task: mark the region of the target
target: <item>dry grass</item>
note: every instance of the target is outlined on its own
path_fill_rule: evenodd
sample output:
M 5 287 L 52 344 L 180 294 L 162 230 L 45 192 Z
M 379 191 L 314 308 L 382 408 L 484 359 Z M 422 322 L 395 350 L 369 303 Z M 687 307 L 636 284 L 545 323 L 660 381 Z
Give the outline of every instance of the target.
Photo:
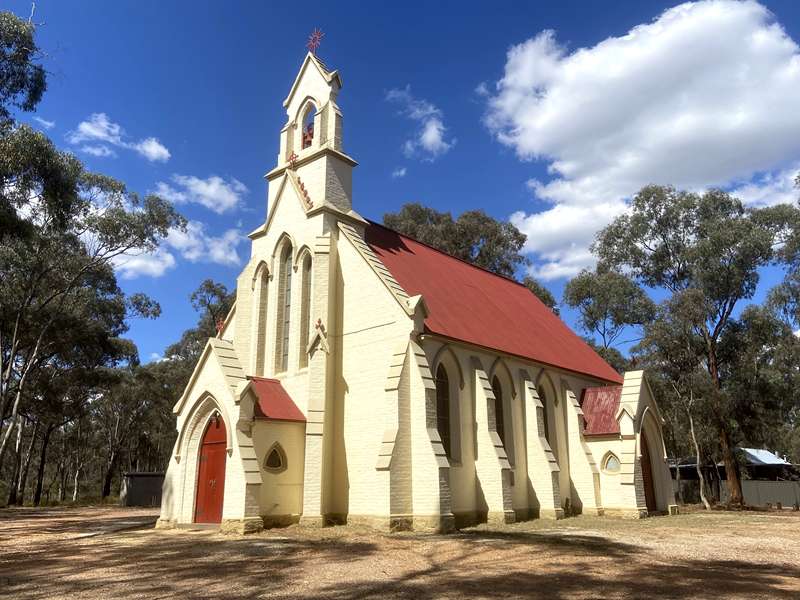
M 769 513 L 695 513 L 637 521 L 581 517 L 556 522 L 534 521 L 496 528 L 482 526 L 448 536 L 388 535 L 347 527 L 316 529 L 292 527 L 245 537 L 226 537 L 211 531 L 165 531 L 145 529 L 108 532 L 122 520 L 130 527 L 154 519 L 153 512 L 97 508 L 0 511 L 0 596 L 19 598 L 346 598 L 391 597 L 416 599 L 476 597 L 579 598 L 795 598 L 800 597 L 800 516 Z

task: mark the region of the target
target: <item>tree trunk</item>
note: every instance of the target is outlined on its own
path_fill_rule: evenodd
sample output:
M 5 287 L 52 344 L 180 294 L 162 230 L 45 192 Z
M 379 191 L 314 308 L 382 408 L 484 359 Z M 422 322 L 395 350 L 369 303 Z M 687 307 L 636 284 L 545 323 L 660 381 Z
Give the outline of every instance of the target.
M 72 502 L 75 503 L 78 497 L 79 481 L 79 475 L 81 470 L 83 466 L 83 463 L 76 463 L 76 467 L 75 471 L 73 487 Z
M 696 460 L 696 468 L 699 480 L 699 488 L 701 500 L 707 511 L 712 509 L 706 496 L 705 487 L 705 480 L 702 471 L 700 449 L 696 437 L 693 419 L 690 410 L 687 410 L 689 420 L 691 437 L 695 448 Z
M 17 493 L 19 480 L 21 469 L 21 445 L 24 426 L 20 418 L 16 423 L 17 432 L 16 441 L 14 448 L 14 460 L 12 474 L 9 483 L 9 495 L 7 503 L 9 506 L 17 504 Z M 13 421 L 10 429 L 13 429 L 14 423 Z
M 33 450 L 37 436 L 39 425 L 39 421 L 35 421 L 31 437 L 23 462 L 17 493 L 17 504 L 22 505 L 24 501 L 24 497 L 28 474 Z
M 114 471 L 118 457 L 118 452 L 113 450 L 107 464 L 107 468 L 104 477 L 101 497 L 104 499 L 110 495 Z
M 713 404 L 717 419 L 717 426 L 723 462 L 725 467 L 727 483 L 730 498 L 729 505 L 743 506 L 743 493 L 735 458 L 730 441 L 730 437 L 720 405 L 719 398 L 714 398 Z M 709 346 L 708 365 L 708 370 L 717 393 L 721 393 L 721 386 L 716 356 L 716 348 L 713 344 Z
M 727 430 L 721 423 L 719 429 L 719 434 L 722 456 L 726 474 L 727 484 L 730 496 L 729 504 L 735 506 L 743 506 L 744 504 L 742 488 L 737 465 Z
M 40 505 L 43 488 L 43 481 L 46 462 L 46 455 L 47 449 L 51 435 L 55 427 L 54 425 L 48 425 L 43 437 L 37 474 L 37 479 L 34 496 L 33 503 L 36 507 Z

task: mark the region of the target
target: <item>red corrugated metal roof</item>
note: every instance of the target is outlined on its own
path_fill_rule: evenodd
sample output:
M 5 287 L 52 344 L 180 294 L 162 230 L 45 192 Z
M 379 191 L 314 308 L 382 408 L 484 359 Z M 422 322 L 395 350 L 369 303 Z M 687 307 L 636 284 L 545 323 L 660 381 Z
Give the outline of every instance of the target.
M 366 242 L 409 295 L 422 294 L 429 309 L 429 316 L 425 321 L 426 331 L 436 334 L 616 383 L 622 383 L 622 377 L 568 327 L 545 305 L 523 285 L 460 260 L 370 221 L 366 229 Z
M 256 377 L 250 377 L 250 386 L 258 398 L 258 402 L 255 407 L 255 417 L 275 420 L 305 422 L 306 418 L 282 386 L 280 380 Z
M 587 388 L 582 392 L 581 407 L 584 414 L 585 425 L 584 430 L 584 435 L 612 435 L 620 433 L 619 426 L 616 416 L 620 403 L 622 386 L 599 387 Z

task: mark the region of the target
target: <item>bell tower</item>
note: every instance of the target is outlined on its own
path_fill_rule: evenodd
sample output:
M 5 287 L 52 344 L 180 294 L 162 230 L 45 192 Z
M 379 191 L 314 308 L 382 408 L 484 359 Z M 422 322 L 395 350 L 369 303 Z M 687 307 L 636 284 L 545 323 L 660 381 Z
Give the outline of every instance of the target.
M 286 173 L 294 178 L 303 195 L 309 211 L 324 207 L 343 213 L 350 213 L 352 209 L 352 169 L 358 163 L 343 152 L 342 115 L 336 103 L 338 93 L 342 86 L 342 80 L 337 70 L 330 71 L 311 50 L 305 58 L 283 105 L 287 114 L 287 121 L 280 134 L 280 149 L 276 168 L 269 172 L 266 177 L 271 182 Z

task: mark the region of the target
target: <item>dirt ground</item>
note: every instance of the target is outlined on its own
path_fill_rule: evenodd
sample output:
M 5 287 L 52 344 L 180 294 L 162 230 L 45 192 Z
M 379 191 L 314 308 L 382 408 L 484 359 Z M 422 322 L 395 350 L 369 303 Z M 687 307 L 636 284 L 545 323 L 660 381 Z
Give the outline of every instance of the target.
M 483 526 L 448 535 L 383 534 L 346 527 L 311 529 L 296 526 L 243 537 L 224 536 L 210 530 L 154 530 L 155 511 L 93 507 L 69 509 L 0 509 L 0 597 L 5 598 L 331 598 L 497 598 L 516 597 L 558 599 L 565 598 L 800 598 L 800 514 L 700 512 L 635 521 L 606 518 L 576 517 L 557 522 L 534 521 L 493 528 Z

